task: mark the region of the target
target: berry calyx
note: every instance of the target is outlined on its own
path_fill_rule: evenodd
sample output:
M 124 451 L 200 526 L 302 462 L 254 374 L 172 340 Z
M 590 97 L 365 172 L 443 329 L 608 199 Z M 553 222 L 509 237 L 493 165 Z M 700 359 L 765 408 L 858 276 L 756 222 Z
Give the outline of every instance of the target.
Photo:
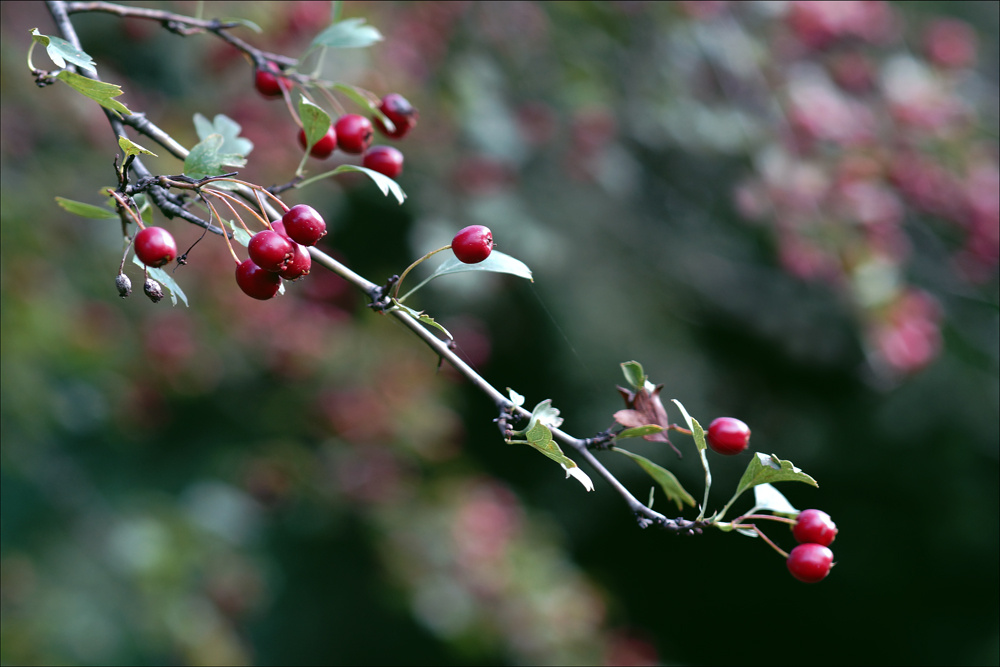
M 382 98 L 379 109 L 394 125 L 394 129 L 390 132 L 379 117 L 375 116 L 374 123 L 381 133 L 393 139 L 401 139 L 416 125 L 419 115 L 416 109 L 402 96 L 395 93 L 391 93 Z
M 283 216 L 282 221 L 285 231 L 291 240 L 305 246 L 312 246 L 327 233 L 325 221 L 316 210 L 307 205 L 299 204 L 289 209 Z
M 294 255 L 287 267 L 278 274 L 285 280 L 293 281 L 309 274 L 311 267 L 311 256 L 308 250 L 303 246 L 294 242 Z
M 287 268 L 295 254 L 294 245 L 291 240 L 275 231 L 269 230 L 264 230 L 255 234 L 249 242 L 248 247 L 250 259 L 261 268 L 273 272 L 279 272 Z
M 338 119 L 334 127 L 336 132 L 340 148 L 346 153 L 359 154 L 365 152 L 371 144 L 373 137 L 372 123 L 366 118 L 357 114 L 345 114 Z
M 737 419 L 729 417 L 721 417 L 712 421 L 707 432 L 707 441 L 710 448 L 718 454 L 730 456 L 739 454 L 747 448 L 751 432 L 748 426 L 743 422 Z
M 338 143 L 338 136 L 335 129 L 332 125 L 328 130 L 326 134 L 315 143 L 310 150 L 310 155 L 315 158 L 320 159 L 325 159 L 329 157 L 337 147 Z M 300 129 L 298 135 L 298 142 L 304 151 L 307 147 L 307 141 L 304 129 Z
M 492 234 L 489 228 L 482 225 L 473 225 L 464 228 L 457 233 L 452 241 L 451 247 L 456 257 L 463 263 L 472 264 L 484 261 L 491 253 L 494 246 Z
M 272 298 L 277 294 L 281 284 L 281 277 L 276 273 L 264 270 L 254 263 L 252 259 L 247 259 L 238 265 L 235 273 L 237 283 L 243 292 L 254 299 L 265 300 Z
M 166 229 L 159 227 L 146 227 L 138 232 L 134 239 L 135 254 L 147 267 L 162 267 L 177 258 L 177 246 L 172 236 Z
M 372 147 L 365 152 L 362 163 L 364 167 L 372 170 L 394 179 L 401 173 L 403 165 L 403 155 L 400 151 L 393 147 L 380 145 Z
M 833 552 L 826 546 L 814 543 L 797 545 L 790 553 L 786 562 L 789 572 L 798 580 L 807 583 L 817 583 L 826 577 L 829 573 L 833 563 Z
M 796 523 L 792 529 L 793 535 L 799 543 L 813 543 L 828 547 L 834 540 L 838 532 L 836 525 L 827 513 L 816 509 L 808 509 L 800 512 Z
M 282 88 L 286 89 L 290 88 L 290 83 L 288 79 L 280 76 L 269 67 L 265 68 L 257 69 L 255 75 L 255 87 L 259 93 L 265 97 L 272 98 L 282 97 Z

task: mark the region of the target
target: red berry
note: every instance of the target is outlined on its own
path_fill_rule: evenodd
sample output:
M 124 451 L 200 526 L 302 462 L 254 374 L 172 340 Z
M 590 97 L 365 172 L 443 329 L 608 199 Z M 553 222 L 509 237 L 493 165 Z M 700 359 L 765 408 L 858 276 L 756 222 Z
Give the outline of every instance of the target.
M 345 152 L 355 154 L 361 154 L 370 147 L 373 137 L 372 123 L 365 117 L 355 114 L 345 114 L 336 121 L 335 128 L 340 148 Z
M 401 173 L 403 165 L 403 155 L 400 151 L 393 147 L 387 146 L 373 146 L 364 154 L 362 165 L 377 172 L 394 179 Z
M 311 256 L 308 250 L 303 246 L 294 242 L 294 254 L 293 258 L 286 268 L 278 273 L 279 275 L 286 280 L 294 281 L 310 273 L 311 267 Z
M 300 204 L 289 209 L 282 218 L 284 228 L 290 239 L 304 246 L 312 246 L 326 234 L 326 223 L 317 211 L 308 205 Z
M 728 417 L 721 417 L 712 421 L 707 432 L 707 441 L 710 448 L 717 453 L 724 455 L 738 455 L 747 448 L 751 432 L 748 426 L 743 422 L 737 419 Z
M 172 236 L 166 229 L 159 227 L 146 227 L 138 232 L 134 239 L 135 252 L 137 256 L 147 267 L 162 267 L 177 258 L 177 246 Z
M 243 292 L 249 296 L 259 300 L 265 300 L 275 297 L 281 285 L 281 277 L 276 273 L 264 270 L 254 263 L 250 258 L 238 265 L 236 272 L 236 281 Z
M 374 123 L 381 133 L 393 139 L 401 139 L 416 125 L 419 115 L 417 111 L 405 98 L 398 94 L 393 93 L 385 96 L 381 101 L 379 109 L 395 126 L 394 131 L 389 131 L 379 117 L 375 116 Z
M 456 257 L 463 263 L 472 264 L 484 261 L 491 253 L 494 245 L 491 231 L 483 225 L 473 225 L 464 228 L 458 232 L 451 242 L 452 249 Z
M 328 130 L 326 134 L 315 143 L 310 150 L 310 155 L 315 158 L 320 159 L 325 159 L 329 157 L 337 147 L 338 136 L 335 129 L 332 125 Z M 298 142 L 304 151 L 307 147 L 307 142 L 304 129 L 300 129 L 298 135 Z
M 282 89 L 290 89 L 290 83 L 288 79 L 280 76 L 270 69 L 257 69 L 255 75 L 255 87 L 261 95 L 271 98 L 282 97 Z
M 791 552 L 787 560 L 787 567 L 794 578 L 806 583 L 817 583 L 828 575 L 833 563 L 833 552 L 826 546 L 814 543 L 797 545 Z
M 264 230 L 255 234 L 251 239 L 248 245 L 249 256 L 258 266 L 268 271 L 279 272 L 285 270 L 294 257 L 294 245 L 292 241 L 275 231 L 269 230 Z
M 813 543 L 828 546 L 833 542 L 838 532 L 836 525 L 827 513 L 817 509 L 809 509 L 801 511 L 796 522 L 792 529 L 795 539 L 800 543 Z

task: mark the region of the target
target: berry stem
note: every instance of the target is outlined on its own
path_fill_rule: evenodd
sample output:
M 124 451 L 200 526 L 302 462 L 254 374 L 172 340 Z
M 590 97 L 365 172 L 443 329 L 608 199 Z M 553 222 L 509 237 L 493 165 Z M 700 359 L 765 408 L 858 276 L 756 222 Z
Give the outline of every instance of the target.
M 214 206 L 203 193 L 201 197 L 202 200 L 210 210 L 212 215 L 218 220 L 220 225 L 225 229 L 225 224 L 222 219 L 218 214 Z M 238 267 L 241 262 L 234 249 L 228 233 L 224 233 L 223 236 L 234 260 Z
M 402 299 L 398 299 L 398 292 L 403 281 L 410 271 L 418 265 L 433 255 L 451 248 L 451 244 L 449 244 L 430 252 L 418 259 L 405 269 L 396 283 L 393 292 L 393 299 L 402 302 Z M 406 294 L 404 298 L 414 291 L 425 283 L 422 283 Z
M 131 216 L 138 226 L 140 230 L 145 228 L 140 216 L 135 213 L 125 200 L 120 193 L 109 188 L 108 192 L 116 201 L 120 208 L 124 209 Z

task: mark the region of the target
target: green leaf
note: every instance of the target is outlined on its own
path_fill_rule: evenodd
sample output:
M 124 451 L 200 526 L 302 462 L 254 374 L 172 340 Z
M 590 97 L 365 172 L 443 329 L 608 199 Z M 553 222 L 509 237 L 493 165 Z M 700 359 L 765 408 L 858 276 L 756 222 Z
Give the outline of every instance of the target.
M 255 33 L 259 34 L 263 33 L 262 28 L 256 23 L 248 19 L 236 17 L 231 18 L 222 18 L 218 20 L 222 23 L 235 23 L 251 29 Z
M 252 237 L 242 225 L 237 223 L 236 221 L 226 220 L 226 224 L 230 227 L 233 233 L 233 239 L 245 247 L 247 247 Z
M 375 27 L 365 24 L 365 18 L 350 18 L 332 24 L 317 36 L 310 45 L 307 52 L 320 47 L 337 48 L 360 48 L 367 47 L 384 39 L 382 35 Z
M 704 432 L 699 422 L 690 416 L 682 404 L 676 399 L 672 399 L 681 412 L 695 441 L 699 451 L 703 451 L 707 448 L 707 444 Z
M 123 94 L 120 86 L 88 78 L 73 72 L 65 70 L 58 74 L 56 78 L 62 81 L 81 94 L 95 101 L 104 107 L 117 113 L 128 115 L 133 114 L 124 104 L 112 98 L 118 97 Z
M 369 111 L 381 114 L 378 110 L 380 100 L 368 91 L 351 85 L 337 82 L 330 85 L 331 88 L 338 91 L 350 99 L 356 104 L 369 110 Z
M 168 290 L 173 305 L 177 306 L 178 298 L 182 300 L 185 306 L 189 305 L 187 298 L 183 291 L 175 281 L 172 276 L 161 268 L 147 267 L 133 254 L 132 260 L 134 264 L 147 270 L 149 277 L 159 282 L 162 286 Z
M 358 166 L 345 164 L 339 166 L 330 173 L 334 175 L 347 172 L 360 172 L 366 174 L 376 183 L 384 195 L 388 196 L 390 192 L 394 195 L 400 205 L 406 199 L 406 195 L 396 181 L 380 173 L 367 168 Z
M 544 424 L 538 421 L 524 434 L 528 441 L 512 441 L 522 444 L 528 444 L 549 458 L 560 464 L 567 473 L 567 477 L 575 477 L 589 492 L 594 489 L 593 482 L 578 466 L 573 460 L 566 456 L 552 438 L 551 430 Z
M 640 391 L 646 386 L 647 377 L 641 364 L 635 361 L 629 361 L 621 364 L 622 371 L 627 381 L 635 391 Z
M 422 323 L 437 329 L 446 335 L 450 340 L 454 340 L 454 336 L 442 325 L 434 320 L 433 318 L 422 311 L 418 311 L 402 304 L 397 301 L 394 306 L 404 311 Z
M 204 140 L 214 133 L 223 136 L 223 143 L 218 152 L 225 154 L 236 154 L 246 157 L 253 149 L 253 143 L 248 138 L 240 137 L 241 125 L 223 114 L 217 114 L 212 122 L 200 113 L 196 113 L 193 118 L 199 140 Z
M 215 133 L 209 135 L 190 150 L 184 165 L 184 175 L 197 179 L 209 176 L 215 176 L 231 171 L 231 168 L 240 168 L 246 165 L 246 160 L 243 156 L 236 154 L 224 154 L 220 152 L 224 142 L 223 135 Z
M 67 60 L 78 67 L 91 71 L 96 74 L 96 65 L 92 58 L 86 53 L 60 37 L 43 35 L 39 33 L 37 28 L 33 28 L 31 32 L 33 40 L 45 46 L 49 58 L 60 68 L 65 68 Z
M 308 148 L 310 148 L 327 134 L 331 125 L 331 120 L 326 111 L 303 96 L 301 96 L 298 109 L 307 141 Z
M 616 435 L 616 439 L 622 439 L 636 437 L 643 437 L 647 435 L 663 432 L 664 428 L 658 425 L 652 424 L 640 426 L 625 429 Z
M 465 264 L 452 255 L 438 266 L 425 282 L 440 276 L 470 271 L 484 271 L 510 274 L 533 281 L 532 273 L 529 267 L 519 260 L 497 250 L 493 250 L 487 259 L 476 264 Z
M 126 156 L 146 154 L 154 157 L 158 157 L 156 154 L 135 143 L 123 136 L 119 136 L 118 141 L 120 147 Z
M 106 208 L 93 205 L 60 197 L 55 197 L 56 202 L 64 209 L 69 212 L 82 217 L 93 219 L 118 219 L 118 214 Z
M 813 478 L 796 467 L 790 461 L 778 459 L 775 455 L 768 455 L 758 452 L 750 462 L 739 483 L 733 497 L 733 500 L 746 490 L 757 485 L 785 481 L 799 481 L 818 487 L 818 483 Z
M 754 487 L 755 505 L 747 514 L 752 514 L 758 511 L 763 510 L 769 511 L 776 514 L 791 516 L 797 516 L 799 512 L 785 497 L 782 493 L 769 483 L 763 483 Z
M 646 458 L 618 447 L 612 447 L 612 451 L 623 454 L 635 461 L 661 488 L 669 500 L 674 501 L 679 511 L 685 503 L 693 508 L 697 504 L 695 500 L 683 487 L 673 473 Z

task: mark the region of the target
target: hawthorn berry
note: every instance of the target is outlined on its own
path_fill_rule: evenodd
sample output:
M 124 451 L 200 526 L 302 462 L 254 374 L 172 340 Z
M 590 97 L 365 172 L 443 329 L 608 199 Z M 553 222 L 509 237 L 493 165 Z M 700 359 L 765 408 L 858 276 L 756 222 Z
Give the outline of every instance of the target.
M 282 279 L 278 274 L 262 269 L 250 259 L 246 259 L 238 265 L 235 273 L 237 283 L 243 292 L 254 299 L 265 300 L 272 298 L 276 295 L 280 287 Z
M 365 152 L 362 163 L 362 166 L 394 179 L 401 173 L 403 165 L 403 155 L 400 151 L 393 147 L 380 145 L 372 147 Z
M 284 279 L 291 281 L 296 280 L 310 273 L 311 267 L 311 256 L 308 250 L 303 246 L 293 242 L 294 250 L 294 254 L 292 259 L 286 268 L 278 273 Z
M 729 417 L 721 417 L 712 421 L 707 432 L 707 441 L 710 448 L 717 453 L 728 456 L 740 454 L 747 448 L 751 432 L 748 426 L 743 422 L 737 419 Z
M 373 137 L 372 123 L 366 118 L 357 114 L 345 114 L 339 118 L 334 126 L 340 147 L 345 153 L 360 154 L 365 152 L 371 144 Z
M 382 98 L 379 109 L 395 126 L 394 130 L 390 132 L 379 117 L 375 116 L 374 123 L 381 133 L 393 139 L 401 139 L 416 125 L 419 115 L 416 109 L 402 96 L 395 93 L 391 93 Z
M 135 234 L 134 243 L 136 256 L 148 267 L 162 267 L 177 258 L 177 246 L 172 236 L 166 229 L 159 227 L 146 227 Z
M 262 230 L 254 235 L 249 242 L 248 249 L 250 257 L 259 267 L 272 272 L 279 272 L 287 268 L 289 264 L 293 259 L 295 254 L 293 241 L 275 231 L 269 230 Z
M 817 583 L 828 575 L 833 563 L 833 552 L 826 546 L 814 543 L 807 543 L 796 546 L 790 553 L 786 562 L 789 572 L 798 580 L 807 583 Z
M 327 233 L 325 221 L 316 210 L 307 205 L 299 204 L 289 209 L 283 216 L 282 221 L 284 229 L 290 239 L 304 246 L 312 246 Z
M 279 75 L 269 67 L 263 68 L 257 69 L 255 73 L 255 87 L 259 93 L 265 97 L 272 98 L 282 97 L 282 89 L 289 89 L 290 83 L 288 79 Z
M 838 532 L 836 525 L 827 513 L 816 509 L 809 509 L 801 511 L 796 522 L 792 529 L 795 539 L 800 543 L 813 543 L 828 546 L 833 542 Z
M 320 159 L 325 159 L 329 157 L 337 147 L 338 143 L 338 136 L 335 129 L 332 125 L 328 130 L 326 134 L 315 143 L 310 150 L 310 155 L 315 158 Z M 298 135 L 298 142 L 304 151 L 308 145 L 304 129 L 300 129 Z
M 489 228 L 482 225 L 473 225 L 464 228 L 457 233 L 452 241 L 451 247 L 456 257 L 463 263 L 474 264 L 484 261 L 491 253 L 494 246 L 492 234 Z

